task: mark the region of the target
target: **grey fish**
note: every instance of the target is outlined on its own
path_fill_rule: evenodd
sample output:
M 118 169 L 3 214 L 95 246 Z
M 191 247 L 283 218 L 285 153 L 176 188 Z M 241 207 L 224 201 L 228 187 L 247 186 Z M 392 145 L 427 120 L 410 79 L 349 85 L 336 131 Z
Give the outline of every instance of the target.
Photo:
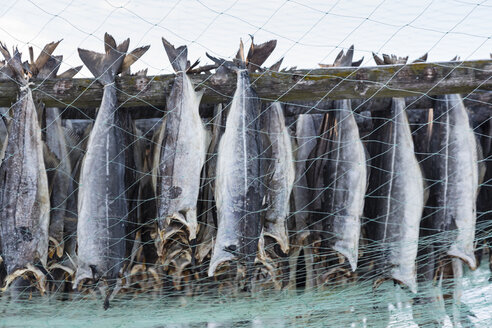
M 61 117 L 61 112 L 59 108 L 48 107 L 44 109 L 46 117 L 45 140 L 46 145 L 49 150 L 56 157 L 52 162 L 47 162 L 45 157 L 45 162 L 51 172 L 48 172 L 50 191 L 50 203 L 52 208 L 50 212 L 50 219 L 49 238 L 52 243 L 57 256 L 61 258 L 63 254 L 63 249 L 64 223 L 66 215 L 65 211 L 68 197 L 68 193 L 72 183 L 72 164 L 70 159 L 68 146 L 65 137 L 65 130 L 62 126 Z M 36 77 L 42 79 L 54 78 L 62 76 L 66 78 L 71 78 L 81 70 L 82 66 L 73 68 L 57 77 L 58 70 L 64 56 L 51 56 L 46 63 L 39 71 Z
M 365 150 L 359 136 L 359 131 L 350 104 L 350 100 L 335 101 L 336 109 L 325 116 L 322 126 L 322 133 L 319 145 L 325 144 L 324 152 L 322 156 L 326 158 L 323 176 L 326 197 L 323 201 L 322 211 L 328 215 L 322 229 L 328 234 L 328 246 L 343 255 L 349 262 L 353 272 L 357 268 L 358 248 L 361 225 L 361 217 L 363 213 L 367 174 Z
M 269 143 L 265 148 L 268 153 L 269 164 L 266 174 L 266 208 L 264 226 L 264 234 L 273 238 L 277 241 L 284 253 L 287 253 L 289 249 L 289 244 L 286 220 L 290 211 L 290 195 L 292 190 L 295 177 L 295 173 L 291 138 L 285 122 L 282 105 L 278 102 L 274 102 L 267 108 L 263 118 Z
M 262 201 L 261 168 L 260 154 L 262 153 L 262 145 L 258 118 L 260 113 L 260 102 L 256 92 L 251 85 L 242 43 L 241 41 L 238 57 L 240 68 L 229 65 L 237 74 L 237 85 L 226 122 L 225 131 L 219 143 L 217 162 L 217 177 L 215 187 L 215 197 L 217 206 L 218 224 L 218 231 L 208 272 L 208 276 L 213 276 L 219 266 L 229 261 L 237 261 L 245 266 L 248 280 L 250 271 L 258 250 L 258 242 L 263 224 L 261 220 Z M 259 58 L 266 59 L 264 54 L 255 55 L 251 49 L 249 55 Z M 258 66 L 262 64 L 261 60 L 254 63 Z M 216 62 L 220 61 L 206 54 Z M 269 49 L 267 57 L 273 49 Z M 261 45 L 258 49 L 264 49 Z M 227 65 L 224 61 L 220 63 Z
M 419 227 L 424 204 L 424 183 L 421 168 L 414 154 L 414 147 L 411 133 L 407 117 L 404 111 L 405 103 L 404 98 L 393 98 L 391 110 L 386 118 L 377 135 L 380 148 L 378 157 L 373 159 L 373 170 L 371 174 L 378 183 L 378 187 L 369 194 L 371 201 L 375 202 L 376 216 L 371 224 L 374 229 L 368 229 L 370 239 L 376 241 L 377 252 L 376 265 L 379 271 L 380 281 L 389 278 L 393 279 L 409 287 L 411 291 L 415 293 L 417 289 L 416 280 L 416 259 L 418 247 Z
M 200 213 L 203 213 L 200 224 L 202 225 L 197 236 L 196 257 L 198 263 L 202 263 L 207 256 L 212 252 L 213 244 L 217 229 L 216 225 L 217 219 L 216 205 L 214 196 L 216 171 L 217 156 L 219 141 L 224 131 L 224 123 L 225 111 L 221 104 L 217 104 L 214 109 L 214 114 L 212 122 L 212 135 L 208 151 L 207 159 L 205 164 L 204 175 L 204 183 L 202 187 L 202 201 Z
M 319 137 L 311 155 L 312 159 L 308 171 L 308 186 L 313 188 L 310 208 L 314 211 L 311 215 L 315 222 L 311 228 L 316 239 L 320 237 L 321 247 L 331 248 L 347 259 L 353 272 L 357 266 L 359 241 L 361 226 L 361 218 L 363 210 L 367 175 L 365 150 L 359 135 L 359 130 L 352 111 L 350 100 L 339 100 L 334 103 L 335 109 L 325 114 L 321 125 Z M 352 62 L 354 50 L 354 46 L 350 46 L 346 53 L 342 50 L 332 66 L 358 66 L 362 61 Z M 329 274 L 321 264 L 324 276 Z M 323 262 L 328 265 L 328 261 Z
M 484 159 L 483 163 L 486 168 L 482 185 L 481 183 L 477 203 L 477 227 L 476 238 L 479 243 L 487 243 L 489 250 L 489 268 L 492 274 L 492 248 L 492 170 L 492 117 L 490 117 L 487 122 L 483 124 L 483 129 L 481 141 Z M 492 281 L 492 275 L 489 279 Z
M 39 289 L 44 292 L 44 275 L 33 265 L 40 263 L 46 267 L 48 246 L 49 211 L 50 209 L 48 183 L 43 158 L 43 150 L 40 127 L 31 91 L 22 66 L 21 55 L 16 48 L 12 57 L 4 45 L 0 43 L 0 50 L 6 59 L 15 79 L 19 86 L 19 99 L 13 106 L 13 116 L 8 129 L 8 140 L 6 148 L 7 157 L 2 162 L 0 168 L 0 225 L 1 245 L 3 260 L 7 275 L 5 288 L 18 277 L 29 272 L 37 278 Z
M 304 248 L 304 255 L 307 264 L 309 261 L 309 255 L 310 249 L 304 247 L 307 241 L 310 226 L 309 221 L 310 214 L 309 209 L 312 201 L 311 192 L 308 186 L 306 172 L 311 153 L 316 146 L 320 126 L 323 118 L 323 114 L 300 114 L 297 119 L 296 123 L 294 143 L 295 173 L 295 179 L 292 194 L 294 213 L 294 220 L 289 220 L 289 230 L 293 231 L 290 237 L 289 268 L 289 279 L 288 288 L 293 290 L 296 286 L 297 266 L 301 250 Z M 305 271 L 309 277 L 306 276 L 306 281 L 310 281 L 312 276 L 312 272 Z
M 307 229 L 308 225 L 309 207 L 312 201 L 311 192 L 307 184 L 306 172 L 308 167 L 308 162 L 311 154 L 316 145 L 323 116 L 322 114 L 300 114 L 296 122 L 296 126 L 295 139 L 296 143 L 295 152 L 295 163 L 296 179 L 294 185 L 293 192 L 295 207 L 296 233 L 308 233 Z
M 373 119 L 375 126 L 374 130 L 375 150 L 371 154 L 371 164 L 372 168 L 370 186 L 366 202 L 371 210 L 366 213 L 371 221 L 367 225 L 368 238 L 373 242 L 375 262 L 377 272 L 376 287 L 386 279 L 392 279 L 408 287 L 413 293 L 417 293 L 416 270 L 416 258 L 418 250 L 419 234 L 419 228 L 426 196 L 423 173 L 414 152 L 414 145 L 410 128 L 405 110 L 405 98 L 393 98 L 391 109 L 377 113 L 377 119 Z M 377 62 L 384 61 L 384 64 L 406 63 L 407 58 L 384 55 L 382 60 L 375 56 Z
M 0 163 L 3 159 L 5 154 L 5 149 L 7 145 L 8 129 L 8 123 L 9 119 L 8 116 L 9 108 L 5 107 L 0 108 L 1 121 L 0 122 Z M 0 61 L 0 80 L 9 80 L 13 78 L 13 73 L 5 61 Z
M 163 38 L 164 47 L 171 63 L 177 74 L 170 95 L 167 99 L 167 111 L 163 127 L 163 131 L 158 168 L 157 196 L 160 237 L 165 240 L 166 230 L 174 219 L 187 227 L 190 241 L 195 239 L 198 229 L 197 214 L 196 210 L 200 185 L 200 174 L 205 161 L 207 145 L 206 132 L 199 114 L 199 105 L 203 92 L 195 92 L 194 88 L 186 73 L 189 66 L 187 59 L 187 47 L 183 46 L 176 48 Z
M 126 195 L 127 185 L 125 179 L 128 152 L 123 127 L 125 117 L 118 110 L 115 82 L 116 75 L 121 72 L 128 48 L 129 38 L 117 46 L 113 37 L 105 33 L 105 54 L 100 54 L 89 50 L 79 49 L 79 55 L 86 66 L 104 87 L 103 98 L 93 127 L 88 140 L 87 149 L 81 168 L 78 204 L 77 243 L 78 252 L 77 257 L 77 269 L 74 289 L 86 280 L 103 281 L 107 287 L 104 308 L 109 307 L 109 298 L 125 258 L 127 243 L 126 239 L 129 210 Z M 101 290 L 105 289 L 104 285 L 100 285 Z
M 430 133 L 428 153 L 432 155 L 426 163 L 426 174 L 431 181 L 429 200 L 425 213 L 424 227 L 432 239 L 432 246 L 439 257 L 446 255 L 460 258 L 472 269 L 476 269 L 476 260 L 474 254 L 474 244 L 476 217 L 476 202 L 478 190 L 479 178 L 477 162 L 478 158 L 476 140 L 473 132 L 469 124 L 469 120 L 461 96 L 455 94 L 436 97 L 434 109 L 434 118 Z

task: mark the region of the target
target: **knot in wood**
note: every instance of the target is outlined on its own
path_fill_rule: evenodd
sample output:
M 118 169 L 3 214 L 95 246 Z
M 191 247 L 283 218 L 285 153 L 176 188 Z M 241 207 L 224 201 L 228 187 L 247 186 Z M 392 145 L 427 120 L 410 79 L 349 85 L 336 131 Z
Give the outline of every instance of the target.
M 57 81 L 53 87 L 53 92 L 56 94 L 62 94 L 66 91 L 70 89 L 73 85 L 73 83 L 71 79 L 66 79 L 68 80 L 61 80 Z
M 356 84 L 354 89 L 356 93 L 362 96 L 364 96 L 365 95 L 369 88 L 369 87 L 366 82 L 360 81 L 359 80 Z
M 423 80 L 428 81 L 432 81 L 436 78 L 437 74 L 436 69 L 433 67 L 428 67 L 424 69 L 423 74 Z
M 145 77 L 140 77 L 136 79 L 135 84 L 136 89 L 141 92 L 148 90 L 150 87 L 149 80 Z

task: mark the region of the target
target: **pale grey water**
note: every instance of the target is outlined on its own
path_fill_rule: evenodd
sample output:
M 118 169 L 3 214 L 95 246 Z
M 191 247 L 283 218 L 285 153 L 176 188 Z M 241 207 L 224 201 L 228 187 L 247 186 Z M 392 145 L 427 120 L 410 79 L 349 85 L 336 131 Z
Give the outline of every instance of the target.
M 76 299 L 69 301 L 58 301 L 53 298 L 41 297 L 20 302 L 8 302 L 4 299 L 0 301 L 0 327 L 184 327 L 327 327 L 383 327 L 387 324 L 384 311 L 377 312 L 374 306 L 379 305 L 381 309 L 389 308 L 390 318 L 388 327 L 417 327 L 413 321 L 409 294 L 399 288 L 388 284 L 385 292 L 380 293 L 377 299 L 373 296 L 370 281 L 322 292 L 312 292 L 295 295 L 284 293 L 271 293 L 255 297 L 218 297 L 202 296 L 190 298 L 178 297 L 155 297 L 143 295 L 128 300 L 116 299 L 109 310 L 103 311 L 101 300 Z M 464 280 L 463 300 L 476 315 L 472 320 L 477 327 L 492 327 L 492 314 L 490 310 L 492 302 L 492 283 L 488 283 L 489 271 L 485 263 L 474 272 L 469 272 Z M 446 318 L 445 327 L 451 327 L 451 322 Z

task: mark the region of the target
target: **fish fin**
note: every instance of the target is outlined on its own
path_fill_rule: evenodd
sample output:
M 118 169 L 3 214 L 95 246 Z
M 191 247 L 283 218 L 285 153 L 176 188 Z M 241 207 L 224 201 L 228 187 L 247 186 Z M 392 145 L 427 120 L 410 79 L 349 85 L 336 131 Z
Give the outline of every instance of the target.
M 359 67 L 362 63 L 364 59 L 364 55 L 360 60 L 353 62 L 352 62 L 351 66 L 354 67 Z
M 243 63 L 245 63 L 246 59 L 244 53 L 244 45 L 242 41 L 242 39 L 240 39 L 240 43 L 238 51 L 235 58 L 238 62 Z
M 344 53 L 343 48 L 338 54 L 334 61 L 334 64 L 333 62 L 332 67 L 335 66 L 340 66 L 340 63 L 344 55 Z
M 181 46 L 176 48 L 164 38 L 162 36 L 162 42 L 170 62 L 173 68 L 177 72 L 186 71 L 188 66 L 187 53 L 187 46 Z
M 43 156 L 48 183 L 48 191 L 50 196 L 51 196 L 54 184 L 56 183 L 56 171 L 60 164 L 60 160 L 58 158 L 49 148 L 46 143 L 43 142 Z
M 373 52 L 373 57 L 377 65 L 385 65 L 402 64 L 406 64 L 408 60 L 408 56 L 404 57 L 397 57 L 396 55 L 390 54 L 392 55 L 384 54 L 382 55 L 382 59 L 379 57 Z
M 113 37 L 106 33 L 105 36 L 105 45 L 106 53 L 103 54 L 92 51 L 79 48 L 78 50 L 80 58 L 98 81 L 104 85 L 106 85 L 114 82 L 115 77 L 120 70 L 128 49 L 129 43 L 129 39 L 127 39 L 116 47 L 111 46 L 116 43 L 115 42 Z
M 428 53 L 425 53 L 425 54 L 418 58 L 413 61 L 412 63 L 420 63 L 425 62 L 427 61 Z
M 21 54 L 16 47 L 13 52 L 13 56 L 10 55 L 10 53 L 4 44 L 0 42 L 0 51 L 4 57 L 7 64 L 10 69 L 15 77 L 20 80 L 25 81 L 27 84 L 27 81 L 25 77 L 25 73 L 22 62 L 21 58 Z
M 247 66 L 249 71 L 253 72 L 261 68 L 261 66 L 268 58 L 275 49 L 277 44 L 277 40 L 271 40 L 264 43 L 258 45 L 252 44 L 252 54 L 248 53 L 248 57 L 246 59 Z
M 250 34 L 249 35 L 251 39 L 251 43 L 250 47 L 246 56 L 246 61 L 253 56 L 255 48 L 254 40 L 254 36 Z M 241 59 L 244 61 L 244 55 Z
M 60 162 L 60 159 L 50 150 L 48 145 L 45 143 L 43 143 L 43 155 L 46 167 L 46 169 L 55 169 L 59 166 Z
M 63 133 L 65 140 L 68 149 L 71 162 L 71 163 L 75 163 L 80 157 L 82 153 L 82 148 L 80 136 L 72 129 L 67 127 L 63 127 Z
M 59 40 L 59 41 L 46 44 L 34 63 L 35 69 L 36 67 L 37 72 L 40 72 L 51 57 L 52 54 L 56 48 L 62 40 Z
M 139 76 L 146 77 L 148 72 L 148 69 L 147 68 L 142 70 L 135 72 L 137 73 L 132 74 L 135 76 Z
M 351 66 L 354 52 L 354 45 L 351 45 L 343 57 L 340 63 L 341 65 L 339 66 L 343 66 L 346 67 Z
M 150 47 L 150 45 L 146 45 L 148 46 L 143 46 L 135 49 L 125 56 L 121 67 L 119 72 L 117 73 L 130 73 L 130 66 L 134 63 L 147 52 Z
M 280 69 L 280 67 L 283 61 L 284 57 L 283 57 L 279 60 L 269 68 L 270 71 L 274 71 L 278 72 Z
M 224 74 L 228 71 L 232 71 L 235 72 L 239 70 L 239 69 L 235 64 L 235 63 L 221 58 L 217 58 L 207 53 L 206 52 L 206 56 L 213 61 L 216 65 L 216 75 Z
M 187 72 L 188 72 L 192 71 L 195 67 L 199 65 L 200 61 L 200 59 L 197 59 L 194 63 L 190 65 L 190 63 L 188 60 Z
M 373 52 L 372 54 L 373 56 L 374 61 L 375 59 L 376 65 L 384 65 L 384 60 L 379 57 L 378 55 Z
M 81 66 L 74 67 L 69 69 L 61 74 L 56 77 L 58 78 L 73 78 L 83 67 L 83 65 L 79 65 Z
M 39 71 L 37 75 L 37 78 L 55 78 L 57 74 L 59 68 L 63 59 L 63 56 L 50 56 L 43 67 L 39 69 Z

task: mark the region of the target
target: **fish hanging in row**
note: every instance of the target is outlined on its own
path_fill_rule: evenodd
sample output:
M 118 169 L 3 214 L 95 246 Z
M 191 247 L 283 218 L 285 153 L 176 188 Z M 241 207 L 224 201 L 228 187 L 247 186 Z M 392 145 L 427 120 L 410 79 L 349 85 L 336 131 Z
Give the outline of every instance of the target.
M 48 251 L 48 237 L 50 204 L 48 184 L 43 155 L 43 143 L 41 137 L 41 131 L 27 75 L 23 67 L 20 54 L 16 48 L 12 56 L 4 45 L 0 43 L 0 51 L 3 55 L 17 85 L 19 93 L 18 99 L 12 107 L 12 118 L 8 127 L 8 138 L 5 150 L 6 157 L 2 161 L 0 168 L 0 235 L 3 264 L 6 270 L 5 289 L 12 283 L 23 283 L 19 277 L 34 276 L 38 288 L 43 293 L 45 289 L 45 274 L 37 265 L 46 266 Z M 38 67 L 43 67 L 47 59 L 37 62 Z
M 351 107 L 350 100 L 340 100 L 334 102 L 334 109 L 324 114 L 316 144 L 310 155 L 311 160 L 307 172 L 308 185 L 312 191 L 309 208 L 311 212 L 309 221 L 312 241 L 312 249 L 307 249 L 308 254 L 313 250 L 320 259 L 317 264 L 312 267 L 313 272 L 310 276 L 311 281 L 306 281 L 306 285 L 316 285 L 325 283 L 337 271 L 346 271 L 336 263 L 340 261 L 326 252 L 322 252 L 323 249 L 331 249 L 341 256 L 343 262 L 347 260 L 352 271 L 356 269 L 357 265 L 360 230 L 367 176 L 365 150 L 359 135 L 359 131 Z M 332 66 L 336 67 L 357 66 L 363 61 L 352 62 L 354 50 L 352 45 L 345 53 L 342 49 Z
M 127 251 L 127 230 L 129 214 L 128 203 L 126 192 L 129 187 L 125 178 L 129 143 L 127 145 L 123 126 L 125 118 L 118 109 L 117 90 L 115 83 L 116 75 L 125 70 L 138 58 L 127 53 L 129 42 L 129 38 L 117 46 L 113 37 L 106 33 L 104 38 L 105 44 L 105 53 L 101 54 L 89 50 L 79 49 L 79 55 L 86 66 L 100 83 L 104 86 L 103 99 L 97 113 L 96 119 L 88 140 L 87 150 L 82 163 L 78 198 L 77 251 L 77 269 L 74 288 L 79 288 L 81 284 L 91 280 L 97 284 L 105 298 L 104 308 L 109 307 L 109 300 L 123 265 Z M 144 47 L 133 51 L 138 52 L 149 47 Z
M 47 169 L 50 192 L 50 203 L 51 207 L 50 216 L 49 239 L 53 246 L 49 254 L 55 253 L 58 258 L 62 258 L 63 252 L 64 225 L 66 214 L 66 201 L 68 197 L 72 182 L 72 175 L 73 161 L 77 156 L 77 152 L 70 152 L 68 141 L 73 140 L 67 136 L 68 131 L 62 127 L 60 108 L 52 107 L 44 108 L 43 104 L 38 105 L 43 107 L 40 112 L 44 111 L 45 123 L 43 127 L 43 134 L 47 150 L 45 153 L 45 164 Z M 63 78 L 73 78 L 82 68 L 82 66 L 72 68 L 57 76 L 58 70 L 63 60 L 63 56 L 50 56 L 42 68 L 36 66 L 32 58 L 30 66 L 33 77 L 40 79 Z M 48 45 L 54 50 L 60 41 Z
M 290 212 L 290 200 L 295 178 L 295 172 L 292 142 L 289 129 L 286 125 L 283 106 L 279 101 L 265 104 L 260 117 L 263 139 L 263 160 L 265 168 L 264 179 L 265 183 L 264 225 L 260 239 L 257 260 L 263 264 L 259 269 L 259 288 L 264 289 L 265 283 L 273 283 L 274 289 L 281 289 L 283 285 L 283 273 L 287 269 L 283 260 L 289 252 L 289 236 L 287 224 Z M 279 71 L 283 58 L 269 68 L 269 71 Z
M 167 111 L 162 126 L 163 130 L 158 162 L 157 197 L 159 233 L 163 241 L 171 236 L 168 231 L 172 221 L 176 221 L 187 228 L 190 241 L 195 241 L 198 230 L 197 213 L 196 209 L 200 185 L 200 175 L 205 159 L 208 144 L 204 126 L 199 114 L 199 106 L 203 91 L 196 92 L 187 73 L 190 68 L 190 64 L 187 59 L 187 46 L 175 47 L 163 38 L 162 42 L 176 75 L 172 89 L 166 103 Z
M 373 121 L 375 126 L 373 132 L 367 137 L 372 139 L 375 150 L 371 152 L 371 170 L 370 187 L 368 191 L 366 211 L 369 221 L 367 225 L 367 236 L 372 244 L 368 255 L 375 259 L 376 280 L 375 287 L 387 279 L 392 279 L 408 287 L 415 294 L 417 290 L 416 271 L 416 258 L 418 249 L 419 229 L 425 198 L 423 177 L 420 165 L 415 155 L 412 135 L 405 110 L 405 98 L 392 98 L 390 110 L 384 109 L 374 114 Z M 401 58 L 385 56 L 383 60 L 374 55 L 377 64 L 402 64 L 406 63 L 407 58 Z
M 263 198 L 264 192 L 261 179 L 263 175 L 261 162 L 262 146 L 259 118 L 260 114 L 260 102 L 256 93 L 251 84 L 249 72 L 261 66 L 275 48 L 276 41 L 270 41 L 256 47 L 252 46 L 246 57 L 242 41 L 234 63 L 217 59 L 207 54 L 210 59 L 237 74 L 237 81 L 236 88 L 226 121 L 226 127 L 219 144 L 217 159 L 217 167 L 215 189 L 215 198 L 217 206 L 218 230 L 208 272 L 208 276 L 214 276 L 218 268 L 227 264 L 234 268 L 236 263 L 245 268 L 246 281 L 251 278 L 251 272 L 258 249 L 258 242 L 263 224 L 262 220 Z M 250 286 L 247 282 L 246 289 Z

